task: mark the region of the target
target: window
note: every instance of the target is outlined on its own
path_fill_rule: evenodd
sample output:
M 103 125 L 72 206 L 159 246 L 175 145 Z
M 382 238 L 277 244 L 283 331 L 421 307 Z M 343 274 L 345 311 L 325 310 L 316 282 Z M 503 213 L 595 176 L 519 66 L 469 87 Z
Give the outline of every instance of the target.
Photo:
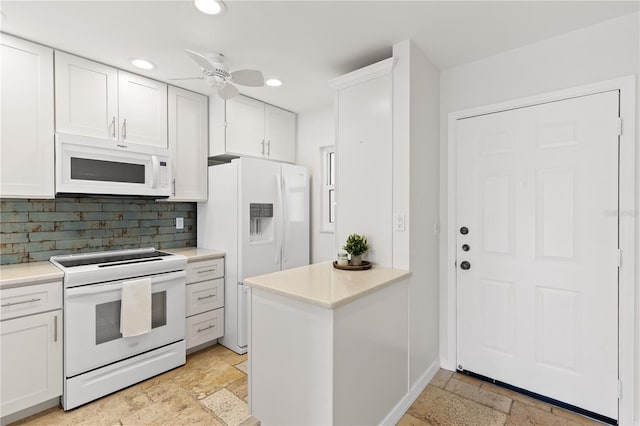
M 322 207 L 323 211 L 322 216 L 323 221 L 322 228 L 322 232 L 334 232 L 335 226 L 335 207 L 336 203 L 335 196 L 335 146 L 328 146 L 321 149 L 322 161 L 322 194 L 323 192 Z

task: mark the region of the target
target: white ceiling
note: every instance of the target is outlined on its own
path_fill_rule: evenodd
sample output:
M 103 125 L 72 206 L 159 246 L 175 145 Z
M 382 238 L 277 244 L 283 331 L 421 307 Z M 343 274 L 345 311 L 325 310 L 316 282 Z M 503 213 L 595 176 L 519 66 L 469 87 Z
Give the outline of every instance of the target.
M 638 10 L 639 1 L 439 1 L 227 1 L 227 13 L 221 16 L 207 16 L 197 11 L 190 0 L 164 1 L 19 1 L 3 0 L 0 6 L 4 16 L 0 25 L 3 31 L 163 81 L 173 77 L 199 76 L 199 69 L 182 50 L 187 48 L 204 53 L 217 51 L 225 54 L 230 69 L 252 68 L 261 69 L 266 77 L 277 76 L 285 82 L 281 88 L 240 88 L 242 93 L 297 112 L 330 103 L 333 98 L 327 80 L 391 56 L 392 44 L 411 38 L 439 68 L 444 69 L 630 13 Z M 153 71 L 136 70 L 128 62 L 128 58 L 143 57 L 158 65 Z M 202 93 L 214 93 L 201 81 L 171 83 Z

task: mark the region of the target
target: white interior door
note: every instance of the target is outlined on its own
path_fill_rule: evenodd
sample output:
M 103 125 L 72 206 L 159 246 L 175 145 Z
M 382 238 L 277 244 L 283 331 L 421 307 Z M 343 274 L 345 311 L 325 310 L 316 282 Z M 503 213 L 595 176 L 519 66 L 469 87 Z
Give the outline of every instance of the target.
M 457 283 L 458 341 L 457 365 L 462 368 L 615 419 L 618 415 L 617 385 L 618 375 L 618 117 L 619 92 L 612 91 L 598 94 L 459 120 L 457 124 Z

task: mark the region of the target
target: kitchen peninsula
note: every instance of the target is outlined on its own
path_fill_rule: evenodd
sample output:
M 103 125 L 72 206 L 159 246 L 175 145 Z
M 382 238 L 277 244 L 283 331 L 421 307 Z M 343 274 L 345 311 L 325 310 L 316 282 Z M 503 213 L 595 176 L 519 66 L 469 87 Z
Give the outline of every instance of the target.
M 250 286 L 249 307 L 249 394 L 250 412 L 265 425 L 322 424 L 380 424 L 408 391 L 408 271 L 375 266 L 368 271 L 346 271 L 334 269 L 330 261 L 245 279 L 244 284 Z

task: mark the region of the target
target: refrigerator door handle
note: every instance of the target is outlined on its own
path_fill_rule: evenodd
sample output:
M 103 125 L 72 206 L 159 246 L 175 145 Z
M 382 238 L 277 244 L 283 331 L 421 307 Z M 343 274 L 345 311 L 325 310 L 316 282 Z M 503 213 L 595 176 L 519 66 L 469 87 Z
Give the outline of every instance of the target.
M 283 196 L 282 189 L 281 174 L 279 173 L 275 175 L 276 181 L 278 201 L 278 205 L 279 211 L 277 216 L 282 222 L 283 213 L 283 209 L 282 205 L 283 203 Z M 276 232 L 278 233 L 277 240 L 276 250 L 274 263 L 280 263 L 280 257 L 282 249 L 282 226 L 278 231 L 278 227 L 276 225 Z

